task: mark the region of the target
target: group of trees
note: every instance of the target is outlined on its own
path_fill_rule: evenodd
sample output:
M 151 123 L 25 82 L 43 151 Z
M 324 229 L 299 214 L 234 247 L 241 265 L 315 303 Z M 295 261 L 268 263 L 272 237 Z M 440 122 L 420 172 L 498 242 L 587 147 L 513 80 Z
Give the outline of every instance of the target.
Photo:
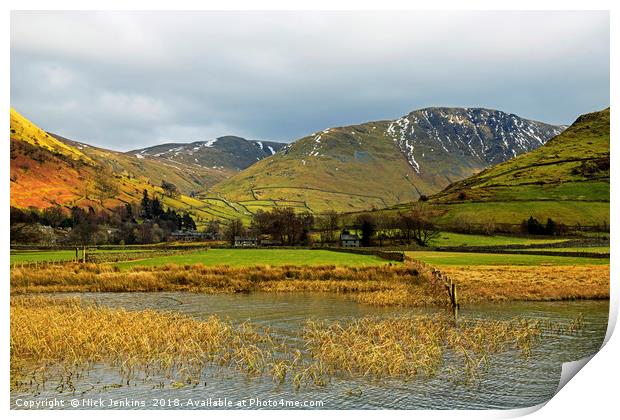
M 311 232 L 314 228 L 315 220 L 314 215 L 308 212 L 296 213 L 292 208 L 275 208 L 270 211 L 264 211 L 260 210 L 253 215 L 250 226 L 246 228 L 240 220 L 234 220 L 229 223 L 224 231 L 224 238 L 233 245 L 235 236 L 268 236 L 276 243 L 284 245 L 310 245 L 312 241 Z
M 309 246 L 312 242 L 314 231 L 321 245 L 333 245 L 338 242 L 340 233 L 344 230 L 356 233 L 360 236 L 362 246 L 382 246 L 387 243 L 416 244 L 426 246 L 430 240 L 438 235 L 438 231 L 433 222 L 434 215 L 425 204 L 421 203 L 415 205 L 411 211 L 394 215 L 382 215 L 378 217 L 370 213 L 361 214 L 354 217 L 346 217 L 335 212 L 331 211 L 316 216 L 307 212 L 296 213 L 292 208 L 275 208 L 269 211 L 259 211 L 253 215 L 250 225 L 246 227 L 239 219 L 228 222 L 222 233 L 222 237 L 233 245 L 235 236 L 246 236 L 259 237 L 264 239 L 269 238 L 273 244 Z
M 429 242 L 439 234 L 439 230 L 433 220 L 436 216 L 429 206 L 422 203 L 416 203 L 409 212 L 399 213 L 395 215 L 383 215 L 380 217 L 376 217 L 371 214 L 362 214 L 357 217 L 353 227 L 361 233 L 361 244 L 364 246 L 370 246 L 377 242 L 379 246 L 383 246 L 387 242 L 405 244 L 417 244 L 421 246 L 427 246 Z
M 76 244 L 137 244 L 161 242 L 168 239 L 171 233 L 180 230 L 196 230 L 196 223 L 188 213 L 181 214 L 169 208 L 165 209 L 157 197 L 150 197 L 145 189 L 140 204 L 125 204 L 109 210 L 96 210 L 91 207 L 87 209 L 77 207 L 67 208 L 55 206 L 40 210 L 35 208 L 26 209 L 10 208 L 11 241 L 15 243 L 53 243 Z
M 545 224 L 540 223 L 536 218 L 530 216 L 530 218 L 522 222 L 521 228 L 524 233 L 535 235 L 561 235 L 566 233 L 568 229 L 566 225 L 559 223 L 557 223 L 550 218 L 548 218 Z

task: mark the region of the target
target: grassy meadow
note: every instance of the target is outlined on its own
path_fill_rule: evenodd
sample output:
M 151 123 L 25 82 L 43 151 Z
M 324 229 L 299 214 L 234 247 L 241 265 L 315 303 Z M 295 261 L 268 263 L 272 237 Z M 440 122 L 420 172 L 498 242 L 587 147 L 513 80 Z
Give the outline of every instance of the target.
M 246 267 L 259 265 L 280 266 L 288 265 L 305 266 L 335 265 L 340 266 L 367 266 L 387 264 L 391 262 L 372 255 L 351 254 L 321 250 L 296 249 L 210 249 L 206 251 L 201 251 L 180 255 L 173 255 L 142 259 L 134 261 L 119 262 L 115 265 L 123 270 L 141 266 L 159 266 L 168 264 L 187 265 L 201 264 L 207 266 L 219 266 Z
M 540 251 L 563 252 L 569 253 L 574 252 L 594 253 L 603 254 L 610 254 L 610 246 L 584 246 L 582 247 L 560 247 L 538 248 L 528 248 L 527 251 Z
M 520 254 L 517 252 L 509 254 L 478 253 L 466 252 L 415 251 L 407 251 L 406 255 L 411 258 L 417 259 L 433 266 L 475 266 L 486 265 L 517 266 L 541 266 L 545 265 L 562 266 L 587 265 L 609 265 L 609 258 L 595 258 L 564 256 L 555 256 Z
M 429 246 L 435 247 L 450 246 L 493 246 L 516 245 L 529 245 L 558 243 L 567 241 L 569 239 L 561 238 L 537 238 L 526 236 L 487 235 L 465 234 L 450 232 L 440 232 L 440 234 L 429 242 Z

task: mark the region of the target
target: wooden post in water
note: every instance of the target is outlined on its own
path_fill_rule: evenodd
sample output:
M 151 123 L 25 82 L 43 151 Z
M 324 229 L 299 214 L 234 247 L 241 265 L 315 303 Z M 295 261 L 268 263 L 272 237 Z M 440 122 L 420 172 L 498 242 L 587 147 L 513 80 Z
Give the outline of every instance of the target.
M 455 318 L 458 316 L 458 311 L 459 307 L 458 303 L 457 294 L 456 284 L 452 283 L 452 301 L 453 311 Z

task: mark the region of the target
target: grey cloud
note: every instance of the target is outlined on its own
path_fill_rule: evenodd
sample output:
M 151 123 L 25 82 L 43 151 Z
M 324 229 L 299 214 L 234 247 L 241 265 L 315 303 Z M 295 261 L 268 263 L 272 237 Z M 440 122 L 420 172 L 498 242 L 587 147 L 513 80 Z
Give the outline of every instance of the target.
M 609 106 L 609 14 L 605 12 L 409 12 L 13 12 L 11 22 L 11 105 L 47 130 L 105 147 L 126 150 L 167 141 L 192 141 L 230 134 L 251 138 L 290 141 L 325 127 L 398 117 L 414 109 L 427 106 L 484 106 L 551 123 L 570 123 L 579 114 Z

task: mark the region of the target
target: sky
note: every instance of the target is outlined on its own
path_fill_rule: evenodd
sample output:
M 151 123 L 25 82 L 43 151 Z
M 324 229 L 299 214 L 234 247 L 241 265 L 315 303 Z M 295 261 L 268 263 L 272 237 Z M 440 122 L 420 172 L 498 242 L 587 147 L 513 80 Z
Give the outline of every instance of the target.
M 434 106 L 490 107 L 547 123 L 570 124 L 578 115 L 609 107 L 609 12 L 509 12 L 405 11 L 363 12 L 42 12 L 14 11 L 11 15 L 11 107 L 44 129 L 81 142 L 123 151 L 169 142 L 193 142 L 232 134 L 251 139 L 290 142 L 324 128 L 400 117 L 415 109 Z

